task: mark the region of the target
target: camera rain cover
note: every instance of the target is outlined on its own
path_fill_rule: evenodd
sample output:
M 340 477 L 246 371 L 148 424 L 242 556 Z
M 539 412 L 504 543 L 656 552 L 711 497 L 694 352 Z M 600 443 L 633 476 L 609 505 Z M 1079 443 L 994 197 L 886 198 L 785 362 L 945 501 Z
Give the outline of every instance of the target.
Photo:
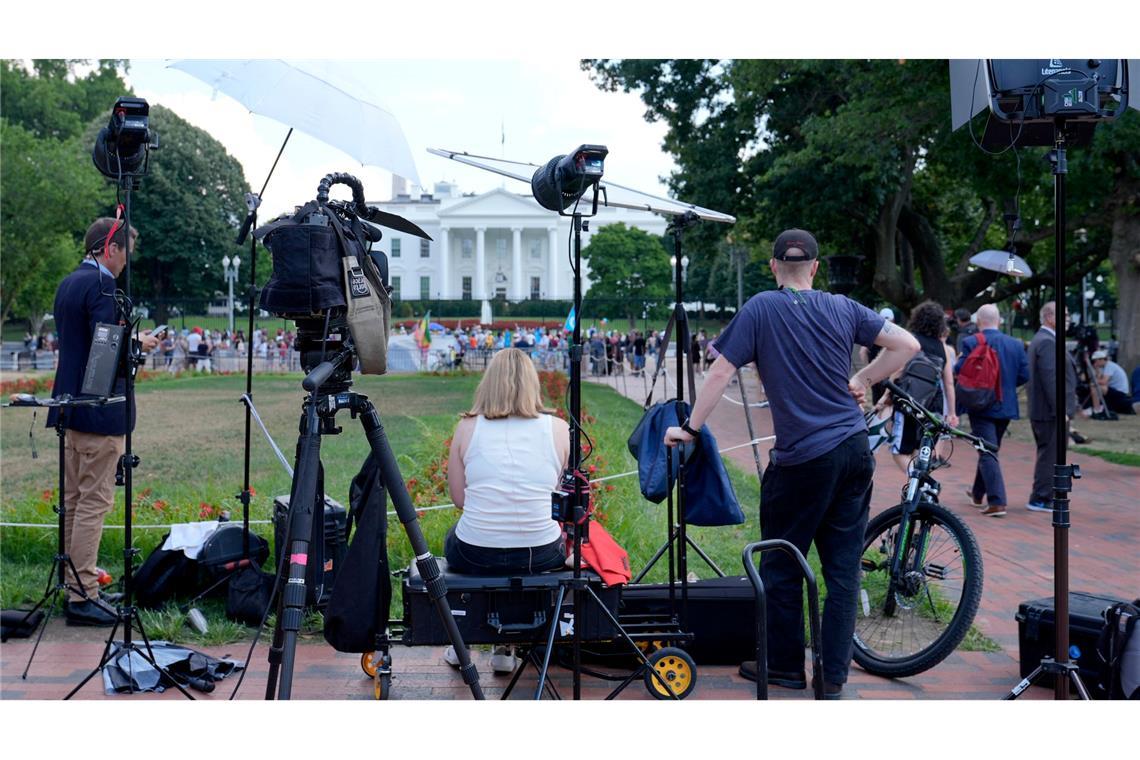
M 273 262 L 272 275 L 261 292 L 259 303 L 261 309 L 287 317 L 305 317 L 333 308 L 346 306 L 342 277 L 341 253 L 337 234 L 328 223 L 328 217 L 319 212 L 316 202 L 310 202 L 293 215 L 284 215 L 254 231 L 255 238 L 262 240 L 271 253 Z

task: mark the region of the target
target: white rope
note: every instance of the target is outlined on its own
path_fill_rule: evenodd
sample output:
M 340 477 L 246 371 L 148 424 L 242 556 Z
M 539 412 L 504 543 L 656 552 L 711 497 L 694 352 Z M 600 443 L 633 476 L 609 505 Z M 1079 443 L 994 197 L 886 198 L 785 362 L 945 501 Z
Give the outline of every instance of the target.
M 275 442 L 260 417 L 254 405 L 252 400 L 248 394 L 242 394 L 240 400 L 246 404 L 252 415 L 263 432 L 274 452 L 289 476 L 291 480 L 294 474 L 292 468 L 282 452 Z
M 761 402 L 749 402 L 746 407 L 750 408 L 766 408 L 770 405 L 768 401 L 763 401 Z M 726 394 L 722 394 L 722 398 L 735 405 L 743 407 L 746 405 L 742 402 L 732 398 Z
M 757 438 L 735 446 L 719 449 L 718 453 L 724 454 L 734 450 L 776 439 L 774 435 Z M 0 527 L 9 528 L 13 527 L 24 528 L 50 528 L 57 527 L 57 523 L 16 523 L 0 522 Z M 608 481 L 638 475 L 638 470 L 634 470 L 590 480 L 591 483 Z M 438 505 L 415 508 L 418 513 L 454 508 L 454 503 L 447 503 Z M 172 525 L 148 525 L 132 526 L 139 529 L 171 529 Z M 250 524 L 272 524 L 271 520 L 250 520 Z M 118 525 L 105 525 L 104 528 L 111 529 L 122 529 L 126 526 Z M 397 516 L 396 511 L 387 511 L 388 516 Z

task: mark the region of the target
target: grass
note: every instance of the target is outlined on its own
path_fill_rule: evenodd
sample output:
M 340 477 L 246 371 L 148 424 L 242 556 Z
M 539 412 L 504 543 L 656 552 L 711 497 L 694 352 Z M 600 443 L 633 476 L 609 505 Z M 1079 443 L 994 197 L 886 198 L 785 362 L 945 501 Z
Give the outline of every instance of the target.
M 1087 448 L 1083 447 L 1073 447 L 1072 451 L 1086 455 L 1099 457 L 1111 463 L 1134 467 L 1140 467 L 1140 454 L 1125 452 L 1118 452 Z
M 159 544 L 169 523 L 211 519 L 224 509 L 240 520 L 244 429 L 242 376 L 197 376 L 138 384 L 138 421 L 132 445 L 142 461 L 134 477 L 134 545 L 140 550 L 139 561 Z M 468 408 L 480 376 L 453 374 L 378 377 L 356 376 L 354 388 L 374 400 L 417 507 L 448 503 L 441 466 L 459 412 Z M 3 522 L 55 524 L 56 440 L 52 430 L 43 430 L 43 416 L 9 409 L 0 428 L 0 514 Z M 598 487 L 597 504 L 603 524 L 628 551 L 635 575 L 667 539 L 666 507 L 644 501 L 635 476 L 608 481 Z M 587 432 L 595 448 L 584 464 L 595 468 L 592 478 L 634 471 L 637 466 L 625 443 L 641 416 L 641 408 L 610 389 L 586 383 L 583 392 Z M 55 548 L 56 531 L 48 528 L 1 527 L 0 538 L 0 604 L 7 609 L 39 600 Z M 745 544 L 758 538 L 758 479 L 729 462 L 727 467 L 747 520 L 737 527 L 689 527 L 689 535 L 727 574 L 742 574 L 740 552 Z M 252 398 L 266 426 L 291 464 L 301 406 L 300 374 L 258 376 Z M 203 637 L 187 627 L 176 602 L 162 611 L 143 613 L 148 632 L 155 637 L 192 644 L 222 644 L 248 638 L 253 630 L 226 620 L 221 599 L 207 599 L 197 605 L 208 618 L 210 631 Z M 367 443 L 356 422 L 343 412 L 336 420 L 345 432 L 321 439 L 326 494 L 347 506 L 349 484 L 367 453 Z M 251 433 L 250 482 L 252 486 L 251 521 L 270 521 L 275 496 L 289 493 L 290 479 L 255 424 Z M 453 509 L 421 511 L 420 523 L 432 551 L 442 555 L 443 535 L 457 517 Z M 118 578 L 122 571 L 123 530 L 109 527 L 104 532 L 98 563 Z M 388 545 L 392 568 L 407 567 L 413 556 L 400 522 L 390 518 Z M 107 526 L 121 526 L 125 517 L 120 488 L 116 507 L 107 519 Z M 664 558 L 646 575 L 646 582 L 663 582 L 668 576 Z M 715 574 L 691 551 L 689 569 L 704 578 Z M 252 529 L 272 542 L 271 525 L 255 524 Z M 394 582 L 392 613 L 401 613 L 400 591 Z M 320 620 L 308 620 L 305 630 L 319 638 Z M 30 456 L 29 425 L 33 429 L 38 458 Z M 808 560 L 821 578 L 814 548 Z

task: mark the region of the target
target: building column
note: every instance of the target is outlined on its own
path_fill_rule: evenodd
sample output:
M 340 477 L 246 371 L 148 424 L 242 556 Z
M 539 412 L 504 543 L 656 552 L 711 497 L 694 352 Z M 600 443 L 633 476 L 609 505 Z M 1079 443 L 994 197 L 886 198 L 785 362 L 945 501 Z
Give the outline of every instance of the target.
M 441 227 L 441 238 L 440 242 L 441 258 L 442 263 L 440 273 L 440 290 L 441 298 L 446 299 L 451 298 L 449 279 L 450 259 L 449 228 L 445 227 Z
M 512 298 L 517 301 L 525 299 L 521 258 L 521 227 L 512 227 L 512 289 L 513 293 Z
M 476 300 L 486 300 L 488 296 L 486 292 L 485 249 L 485 227 L 476 227 L 476 276 L 473 291 L 473 298 Z
M 559 299 L 558 270 L 559 259 L 558 248 L 558 231 L 557 227 L 550 227 L 548 231 L 548 282 L 545 289 L 551 299 Z

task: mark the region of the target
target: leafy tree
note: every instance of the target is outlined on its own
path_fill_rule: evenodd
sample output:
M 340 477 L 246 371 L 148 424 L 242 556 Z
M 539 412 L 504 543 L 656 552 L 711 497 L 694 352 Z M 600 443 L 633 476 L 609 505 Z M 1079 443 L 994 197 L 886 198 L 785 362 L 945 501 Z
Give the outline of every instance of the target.
M 91 143 L 82 141 L 83 126 L 95 119 L 106 120 L 113 98 L 109 92 L 121 93 L 125 89 L 111 61 L 101 62 L 85 76 L 76 75 L 77 61 L 35 61 L 31 70 L 11 61 L 0 61 L 0 143 L 3 147 L 3 161 L 0 165 L 0 244 L 4 260 L 0 275 L 0 324 L 15 315 L 27 317 L 31 331 L 39 333 L 45 312 L 50 311 L 58 283 L 82 257 L 82 234 L 100 210 L 100 181 L 90 159 Z
M 132 289 L 139 294 L 139 301 L 152 304 L 157 320 L 166 321 L 172 300 L 208 299 L 225 287 L 221 263 L 223 256 L 243 258 L 239 277 L 248 277 L 249 249 L 234 242 L 245 213 L 244 193 L 250 191 L 240 165 L 217 140 L 161 105 L 151 105 L 149 127 L 159 135 L 161 148 L 151 152 L 149 170 L 139 189 L 132 193 L 132 223 L 141 233 L 132 266 Z M 268 253 L 260 246 L 258 268 L 263 283 L 270 270 Z
M 949 306 L 972 306 L 1024 293 L 1040 295 L 1052 277 L 1052 176 L 1040 147 L 987 156 L 975 146 L 967 130 L 950 133 L 948 71 L 946 61 L 782 61 L 594 60 L 581 63 L 602 89 L 638 92 L 647 106 L 646 119 L 663 121 L 669 126 L 663 147 L 675 157 L 679 168 L 670 179 L 671 189 L 681 198 L 736 214 L 736 239 L 752 246 L 788 226 L 812 228 L 827 251 L 865 255 L 864 280 L 872 288 L 856 294 L 881 298 L 905 310 L 927 296 Z M 1113 123 L 1099 125 L 1092 147 L 1069 151 L 1069 231 L 1088 227 L 1091 245 L 1079 250 L 1070 245 L 1065 275 L 1071 284 L 1098 265 L 1112 248 L 1133 275 L 1136 232 L 1135 191 L 1138 174 L 1138 114 L 1129 112 Z M 1002 213 L 1007 201 L 1019 197 L 1023 229 L 1014 243 L 1039 274 L 1017 282 L 986 271 L 970 271 L 968 257 L 984 248 L 1003 248 L 1008 242 Z M 716 249 L 707 245 L 694 260 L 692 281 L 715 284 Z M 1119 276 L 1122 312 L 1129 302 L 1127 278 Z M 985 116 L 980 116 L 972 127 L 980 135 Z
M 672 301 L 670 257 L 661 239 L 637 228 L 629 228 L 623 222 L 602 226 L 582 250 L 582 256 L 589 268 L 589 298 L 611 301 L 614 314 L 627 317 L 632 331 L 647 305 L 656 307 Z

